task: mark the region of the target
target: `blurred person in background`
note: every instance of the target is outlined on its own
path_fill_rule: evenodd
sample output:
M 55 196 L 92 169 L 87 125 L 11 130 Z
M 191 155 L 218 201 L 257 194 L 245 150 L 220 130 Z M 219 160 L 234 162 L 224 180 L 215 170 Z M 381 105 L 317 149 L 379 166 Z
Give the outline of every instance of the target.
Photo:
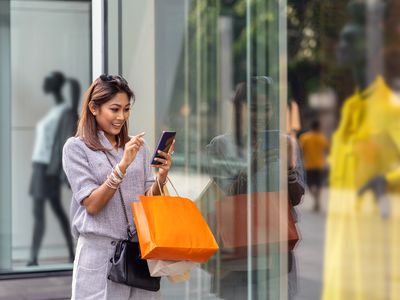
M 329 146 L 328 140 L 322 132 L 319 120 L 314 120 L 311 124 L 311 130 L 302 134 L 299 139 L 299 143 L 302 150 L 304 165 L 306 172 L 306 182 L 314 201 L 313 210 L 317 212 L 320 210 L 320 198 L 321 188 L 324 181 L 326 166 L 326 157 Z

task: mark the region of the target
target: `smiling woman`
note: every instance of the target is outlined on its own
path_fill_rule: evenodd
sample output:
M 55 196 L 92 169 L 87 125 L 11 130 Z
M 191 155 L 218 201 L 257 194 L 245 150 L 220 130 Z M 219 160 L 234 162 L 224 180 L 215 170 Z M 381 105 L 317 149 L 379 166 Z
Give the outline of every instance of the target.
M 73 272 L 72 299 L 87 299 L 92 296 L 98 299 L 159 299 L 160 293 L 140 289 L 106 280 L 111 266 L 110 261 L 118 241 L 131 238 L 137 241 L 132 215 L 126 213 L 126 208 L 141 195 L 160 195 L 159 185 L 155 181 L 150 162 L 151 154 L 143 138 L 144 132 L 129 138 L 127 124 L 130 112 L 133 94 L 125 79 L 119 76 L 102 75 L 93 82 L 86 93 L 76 137 L 70 138 L 66 143 L 63 150 L 63 167 L 70 183 L 73 194 L 71 205 L 71 219 L 73 236 L 78 239 Z M 165 182 L 172 163 L 171 153 L 174 149 L 173 143 L 168 153 L 162 152 L 159 160 L 163 164 L 156 166 L 159 170 L 156 179 L 161 184 Z

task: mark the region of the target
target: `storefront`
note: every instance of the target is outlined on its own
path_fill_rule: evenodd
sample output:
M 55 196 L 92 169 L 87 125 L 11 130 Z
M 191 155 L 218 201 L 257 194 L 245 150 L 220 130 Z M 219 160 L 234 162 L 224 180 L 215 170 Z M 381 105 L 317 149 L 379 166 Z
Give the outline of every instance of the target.
M 38 188 L 38 173 L 34 163 L 51 164 L 38 154 L 47 142 L 57 142 L 57 134 L 50 140 L 38 133 L 44 121 L 54 117 L 55 109 L 60 103 L 78 113 L 83 96 L 91 81 L 102 73 L 123 75 L 133 88 L 136 98 L 130 121 L 130 133 L 146 132 L 145 139 L 153 149 L 162 130 L 177 130 L 177 140 L 171 177 L 181 194 L 197 203 L 220 245 L 220 250 L 208 263 L 197 266 L 186 283 L 174 284 L 162 280 L 164 299 L 297 299 L 345 299 L 397 299 L 398 289 L 397 213 L 399 150 L 398 126 L 399 98 L 399 43 L 398 1 L 341 1 L 191 0 L 155 0 L 29 1 L 0 1 L 0 120 L 0 277 L 71 271 L 71 244 L 66 227 L 71 191 L 61 180 Z M 291 171 L 299 163 L 288 145 L 288 136 L 298 140 L 302 148 L 307 169 L 309 155 L 321 155 L 316 182 L 321 190 L 308 189 L 305 199 L 296 209 L 301 241 L 291 252 L 294 237 L 287 230 L 293 222 L 288 193 Z M 319 154 L 308 149 L 301 134 L 314 126 L 316 120 L 327 142 Z M 49 192 L 61 191 L 55 196 Z

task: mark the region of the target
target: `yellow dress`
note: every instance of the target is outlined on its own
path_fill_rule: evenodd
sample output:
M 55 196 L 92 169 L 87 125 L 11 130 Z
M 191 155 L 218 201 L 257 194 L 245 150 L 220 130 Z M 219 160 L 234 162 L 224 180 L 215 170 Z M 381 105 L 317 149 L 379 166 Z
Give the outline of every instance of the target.
M 330 158 L 331 173 L 330 178 L 330 192 L 327 216 L 324 268 L 324 276 L 322 300 L 400 299 L 400 105 L 400 100 L 387 86 L 382 77 L 377 77 L 373 84 L 362 92 L 358 91 L 345 101 L 339 126 L 333 137 Z M 380 208 L 372 192 L 367 192 L 361 197 L 357 196 L 358 189 L 371 179 L 379 175 L 384 175 L 388 182 L 388 193 L 385 197 L 390 204 L 390 217 L 382 218 Z

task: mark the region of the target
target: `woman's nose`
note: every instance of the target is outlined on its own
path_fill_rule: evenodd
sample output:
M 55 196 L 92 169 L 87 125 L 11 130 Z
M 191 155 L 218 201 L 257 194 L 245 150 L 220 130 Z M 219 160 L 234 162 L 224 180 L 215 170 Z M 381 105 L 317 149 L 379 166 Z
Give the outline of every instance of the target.
M 121 110 L 118 114 L 117 119 L 120 120 L 124 120 L 125 119 L 124 112 Z

